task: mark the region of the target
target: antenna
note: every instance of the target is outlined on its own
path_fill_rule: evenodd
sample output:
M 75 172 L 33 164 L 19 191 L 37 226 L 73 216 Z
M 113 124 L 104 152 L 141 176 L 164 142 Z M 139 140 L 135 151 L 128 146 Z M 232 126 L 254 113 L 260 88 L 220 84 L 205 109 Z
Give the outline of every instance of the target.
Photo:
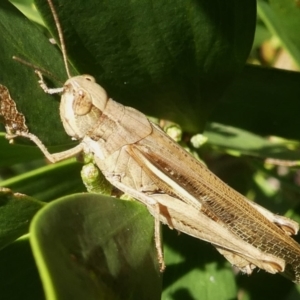
M 18 61 L 18 62 L 23 64 L 29 67 L 34 69 L 35 71 L 48 76 L 49 77 L 53 79 L 62 85 L 63 85 L 63 82 L 57 78 L 54 74 L 43 68 L 41 68 L 41 67 L 31 63 L 19 57 L 15 56 L 12 56 L 13 60 Z
M 66 71 L 68 78 L 70 78 L 72 77 L 70 73 L 68 61 L 67 57 L 67 53 L 65 45 L 65 43 L 62 30 L 58 16 L 58 15 L 53 4 L 52 0 L 47 0 L 48 3 L 52 13 L 54 19 L 58 34 L 61 47 L 62 55 L 63 55 L 63 59 L 65 66 Z

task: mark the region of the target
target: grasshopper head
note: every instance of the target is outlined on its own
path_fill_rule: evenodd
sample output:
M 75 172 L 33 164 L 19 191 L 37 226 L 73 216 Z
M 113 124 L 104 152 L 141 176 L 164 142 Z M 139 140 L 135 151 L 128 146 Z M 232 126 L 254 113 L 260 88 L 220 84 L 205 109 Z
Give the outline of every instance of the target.
M 97 84 L 92 76 L 88 75 L 83 75 L 69 78 L 64 85 L 64 90 L 61 98 L 60 109 L 60 114 L 63 125 L 68 135 L 76 139 L 80 139 L 87 135 L 90 131 L 94 129 L 106 105 L 108 98 L 106 91 L 101 86 Z

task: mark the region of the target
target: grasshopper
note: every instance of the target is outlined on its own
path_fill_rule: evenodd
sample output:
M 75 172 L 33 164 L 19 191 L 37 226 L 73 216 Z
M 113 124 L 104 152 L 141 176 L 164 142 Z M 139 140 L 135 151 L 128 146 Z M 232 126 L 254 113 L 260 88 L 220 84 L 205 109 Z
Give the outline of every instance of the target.
M 251 274 L 256 267 L 263 269 L 270 273 L 280 273 L 295 282 L 300 284 L 300 246 L 289 236 L 298 232 L 299 225 L 290 219 L 276 215 L 249 200 L 228 186 L 196 159 L 165 134 L 161 128 L 152 122 L 142 113 L 133 108 L 124 106 L 110 98 L 102 87 L 89 75 L 84 75 L 72 77 L 69 71 L 64 40 L 57 14 L 51 0 L 47 0 L 56 23 L 68 78 L 63 87 L 58 89 L 49 89 L 44 82 L 41 73 L 37 72 L 40 78 L 39 83 L 46 93 L 61 93 L 60 116 L 66 132 L 72 139 L 80 141 L 78 145 L 64 152 L 50 154 L 38 137 L 25 130 L 15 130 L 7 139 L 13 139 L 16 135 L 30 138 L 41 150 L 50 162 L 54 163 L 81 153 L 92 155 L 97 166 L 112 185 L 144 204 L 155 219 L 155 238 L 159 261 L 163 270 L 164 266 L 160 240 L 159 222 L 184 233 L 209 242 L 231 263 L 247 274 Z

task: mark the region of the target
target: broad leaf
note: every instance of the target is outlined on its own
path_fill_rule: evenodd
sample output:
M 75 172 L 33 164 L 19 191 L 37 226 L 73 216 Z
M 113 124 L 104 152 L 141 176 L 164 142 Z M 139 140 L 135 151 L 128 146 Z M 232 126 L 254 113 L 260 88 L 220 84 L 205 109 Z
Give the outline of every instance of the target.
M 162 299 L 218 299 L 222 300 L 235 299 L 237 293 L 236 280 L 235 276 L 230 265 L 216 250 L 212 245 L 189 237 L 185 235 L 180 235 L 175 231 L 171 232 L 167 227 L 164 231 L 165 252 L 167 267 L 164 276 L 164 290 L 162 295 Z
M 18 299 L 27 300 L 41 300 L 45 299 L 40 278 L 36 267 L 30 246 L 28 236 L 19 239 L 0 251 L 0 275 L 1 279 L 0 281 L 1 299 L 6 300 L 20 300 Z
M 34 253 L 46 293 L 49 299 L 160 299 L 160 277 L 153 235 L 154 231 L 153 225 L 154 221 L 146 209 L 140 203 L 119 200 L 94 194 L 77 194 L 56 201 L 50 204 L 37 214 L 31 226 L 31 241 Z
M 266 25 L 272 34 L 277 37 L 280 41 L 282 45 L 289 53 L 294 60 L 294 61 L 300 68 L 300 39 L 297 28 L 298 29 L 300 25 L 300 15 L 299 4 L 297 1 L 281 0 L 258 0 L 258 12 L 259 16 Z
M 13 56 L 17 56 L 29 62 L 42 67 L 50 71 L 63 82 L 65 77 L 65 73 L 61 66 L 63 65 L 60 51 L 51 44 L 41 29 L 37 25 L 32 23 L 11 4 L 7 1 L 0 1 L 0 34 L 2 38 L 0 45 L 0 64 L 1 68 L 0 79 L 0 83 L 9 89 L 11 97 L 17 104 L 18 110 L 24 114 L 30 131 L 38 136 L 47 144 L 59 144 L 71 142 L 65 133 L 58 116 L 58 108 L 59 102 L 54 100 L 51 96 L 45 94 L 39 86 L 33 69 L 27 67 L 12 59 Z
M 10 190 L 6 188 L 0 188 L 0 249 L 4 247 L 18 238 L 24 234 L 28 232 L 30 222 L 33 217 L 37 211 L 43 207 L 44 203 L 22 194 L 14 193 Z
M 248 65 L 240 75 L 231 85 L 223 96 L 222 101 L 217 107 L 211 117 L 210 121 L 241 128 L 262 135 L 274 135 L 283 137 L 289 139 L 300 139 L 300 120 L 299 116 L 300 104 L 299 98 L 300 90 L 300 73 L 281 70 Z
M 207 143 L 211 145 L 216 146 L 224 151 L 227 151 L 238 156 L 245 155 L 263 158 L 274 158 L 284 160 L 291 160 L 293 161 L 300 160 L 300 153 L 296 151 L 299 146 L 299 143 L 290 141 L 289 144 L 287 141 L 278 139 L 274 141 L 254 134 L 241 129 L 216 123 L 209 123 L 206 128 L 204 134 L 208 139 Z
M 188 130 L 198 131 L 203 130 L 203 126 L 209 114 L 227 85 L 242 67 L 251 48 L 255 25 L 255 0 L 249 0 L 242 2 L 234 0 L 224 2 L 219 0 L 207 2 L 203 0 L 173 1 L 171 6 L 166 3 L 146 0 L 137 2 L 111 1 L 107 3 L 91 0 L 78 3 L 72 1 L 54 2 L 60 18 L 65 35 L 68 52 L 73 63 L 80 73 L 88 73 L 96 77 L 97 81 L 106 88 L 112 97 L 124 104 L 129 104 L 149 114 L 176 120 Z M 0 32 L 4 39 L 0 46 L 1 56 L 0 64 L 3 71 L 0 76 L 0 82 L 8 87 L 21 112 L 26 116 L 30 130 L 35 133 L 47 144 L 59 144 L 68 142 L 59 123 L 57 103 L 39 88 L 33 71 L 11 59 L 13 55 L 19 56 L 52 72 L 63 82 L 66 77 L 60 54 L 37 27 L 33 25 L 5 1 L 1 3 Z M 47 20 L 52 19 L 46 0 L 37 3 L 47 15 Z M 80 23 L 76 10 L 80 6 Z M 73 69 L 72 74 L 77 74 Z M 55 31 L 52 23 L 51 28 Z
M 0 186 L 8 187 L 16 191 L 24 193 L 35 197 L 44 201 L 48 201 L 76 192 L 83 192 L 85 189 L 80 176 L 81 165 L 77 163 L 74 159 L 65 161 L 55 164 L 51 164 L 38 168 L 10 178 L 1 182 Z

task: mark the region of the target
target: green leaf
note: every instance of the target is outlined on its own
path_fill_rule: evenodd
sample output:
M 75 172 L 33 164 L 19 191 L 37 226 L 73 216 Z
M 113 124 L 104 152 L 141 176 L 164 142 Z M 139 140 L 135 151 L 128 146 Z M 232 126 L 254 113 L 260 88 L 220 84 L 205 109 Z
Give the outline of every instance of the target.
M 299 97 L 300 93 L 300 73 L 248 65 L 236 80 L 230 86 L 222 98 L 222 102 L 218 105 L 210 119 L 211 122 L 220 123 L 244 129 L 260 135 L 274 135 L 283 137 L 287 139 L 300 139 Z
M 243 66 L 250 50 L 253 39 L 255 24 L 255 1 L 249 0 L 241 2 L 234 0 L 229 1 L 181 0 L 172 1 L 172 4 L 158 0 L 123 1 L 115 0 L 107 2 L 91 0 L 77 2 L 65 1 L 53 1 L 65 32 L 66 44 L 70 58 L 80 73 L 92 74 L 108 92 L 111 97 L 124 104 L 130 105 L 148 114 L 175 120 L 190 130 L 202 130 L 209 113 L 230 81 Z M 56 31 L 48 5 L 43 1 L 35 1 L 54 34 Z M 80 23 L 76 12 L 80 4 Z
M 58 101 L 53 100 L 54 98 L 44 93 L 37 83 L 38 78 L 35 74 L 33 69 L 27 67 L 12 59 L 13 56 L 17 56 L 31 63 L 45 68 L 53 73 L 63 82 L 65 77 L 65 73 L 61 66 L 63 65 L 60 51 L 51 45 L 41 28 L 31 22 L 12 5 L 7 1 L 0 1 L 0 33 L 1 37 L 0 50 L 1 55 L 0 60 L 1 71 L 0 76 L 0 83 L 9 89 L 11 97 L 17 104 L 18 110 L 25 115 L 26 121 L 30 131 L 42 139 L 44 143 L 56 145 L 70 142 L 63 128 L 58 115 Z
M 161 287 L 156 251 L 154 246 L 153 227 L 154 222 L 146 208 L 139 203 L 119 200 L 94 194 L 77 194 L 56 201 L 46 206 L 34 219 L 31 226 L 31 241 L 34 254 L 48 299 L 160 299 Z
M 164 239 L 165 245 L 164 250 L 167 267 L 164 273 L 164 290 L 162 295 L 162 299 L 218 299 L 222 300 L 235 299 L 237 294 L 237 289 L 235 281 L 235 276 L 230 265 L 216 250 L 212 245 L 196 239 L 191 238 L 185 235 L 180 235 L 175 231 L 171 232 L 167 227 L 164 231 Z
M 0 167 L 8 167 L 16 164 L 28 162 L 44 158 L 44 155 L 38 147 L 33 147 L 28 145 L 24 145 L 18 144 L 19 138 L 15 138 L 15 143 L 11 144 L 9 142 L 5 137 L 5 132 L 0 132 Z M 49 151 L 53 153 L 62 151 L 66 147 L 72 148 L 75 144 L 71 143 L 63 146 L 55 146 L 49 147 Z
M 272 36 L 268 29 L 265 26 L 259 18 L 257 21 L 255 34 L 254 41 L 252 47 L 252 51 L 251 51 L 253 56 L 256 57 L 257 49 L 266 41 L 271 39 Z
M 8 0 L 12 3 L 28 18 L 31 20 L 40 24 L 43 25 L 43 22 L 39 14 L 36 10 L 34 6 L 34 1 L 32 0 Z
M 284 277 L 277 275 L 270 276 L 270 274 L 263 272 L 257 272 L 251 276 L 239 276 L 238 283 L 241 288 L 240 290 L 242 295 L 241 299 L 244 300 L 252 299 L 259 300 L 272 299 L 276 299 L 295 300 L 299 299 L 300 294 L 296 289 L 298 285 L 294 284 L 291 282 L 287 281 Z M 293 298 L 289 298 L 289 293 L 291 293 L 294 292 Z
M 44 157 L 43 156 L 42 152 L 36 147 L 35 148 L 27 146 L 14 144 L 9 144 L 9 142 L 5 137 L 5 133 L 0 133 L 0 156 L 1 158 L 0 163 L 0 167 L 12 166 L 12 165 L 28 161 L 31 161 L 40 158 Z
M 41 282 L 31 251 L 28 237 L 24 237 L 16 241 L 0 251 L 0 274 L 1 280 L 0 279 L 1 300 L 40 300 L 44 299 L 44 294 Z
M 38 210 L 43 207 L 44 203 L 36 200 L 31 197 L 17 193 L 14 194 L 12 191 L 6 188 L 0 188 L 0 249 L 4 247 L 24 234 L 28 232 L 29 225 L 31 220 Z
M 285 141 L 272 141 L 241 129 L 216 123 L 208 123 L 204 134 L 208 139 L 208 145 L 216 146 L 224 151 L 227 151 L 233 154 L 234 153 L 239 156 L 241 155 L 245 155 L 263 158 L 272 158 L 286 160 L 294 160 L 292 161 L 300 160 L 300 154 L 295 149 L 299 147 L 298 143 L 294 143 L 293 147 Z
M 236 0 L 224 1 L 216 0 L 207 2 L 203 0 L 173 1 L 172 5 L 159 1 L 111 1 L 106 3 L 93 0 L 81 2 L 67 1 L 55 2 L 65 35 L 67 47 L 72 62 L 81 73 L 88 73 L 96 77 L 97 81 L 106 88 L 111 96 L 122 103 L 131 105 L 151 115 L 173 119 L 189 130 L 198 131 L 202 130 L 208 115 L 214 107 L 225 88 L 232 79 L 241 69 L 251 48 L 255 25 L 255 0 L 249 0 L 241 2 Z M 1 69 L 0 82 L 8 87 L 21 112 L 26 116 L 29 129 L 43 140 L 48 145 L 66 143 L 68 140 L 58 119 L 58 104 L 51 96 L 45 95 L 38 85 L 33 71 L 11 60 L 12 55 L 19 56 L 54 73 L 61 81 L 65 81 L 66 77 L 60 54 L 39 29 L 28 21 L 6 1 L 0 3 L 0 34 L 4 37 L 0 46 L 1 56 L 0 61 Z M 46 1 L 38 1 L 41 11 L 49 11 Z M 78 10 L 81 15 L 78 23 Z M 49 12 L 45 19 L 50 19 Z M 77 74 L 73 69 L 72 74 Z
M 16 191 L 31 195 L 46 202 L 71 193 L 86 191 L 80 176 L 81 165 L 77 163 L 73 158 L 59 163 L 47 165 L 24 173 L 1 182 L 0 186 L 8 187 Z
M 291 56 L 296 64 L 300 67 L 300 38 L 298 30 L 300 26 L 300 14 L 299 3 L 298 1 L 280 0 L 258 0 L 258 13 L 261 19 L 265 24 L 272 34 L 278 38 L 283 46 Z

